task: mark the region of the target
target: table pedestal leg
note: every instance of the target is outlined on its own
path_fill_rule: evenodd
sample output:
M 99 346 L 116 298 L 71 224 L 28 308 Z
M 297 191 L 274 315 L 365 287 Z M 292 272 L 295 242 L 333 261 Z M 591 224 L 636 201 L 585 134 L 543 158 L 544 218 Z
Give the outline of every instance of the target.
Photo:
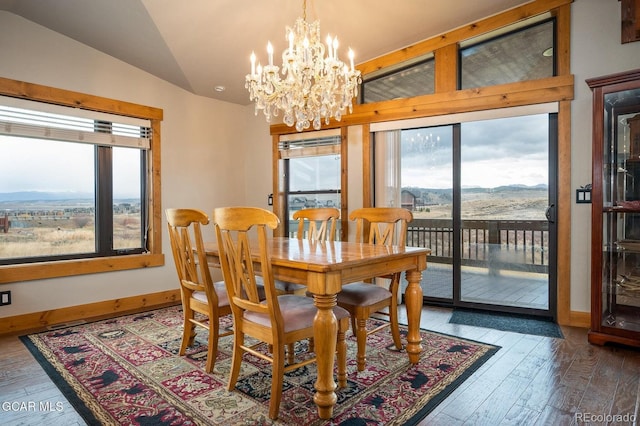
M 420 330 L 420 319 L 423 302 L 423 292 L 420 285 L 421 279 L 421 271 L 415 270 L 406 271 L 406 277 L 408 284 L 405 293 L 406 305 L 408 321 L 407 345 L 406 349 L 409 355 L 409 359 L 412 364 L 417 363 L 422 350 Z
M 333 408 L 337 401 L 337 397 L 335 393 L 336 384 L 333 378 L 333 372 L 338 326 L 336 318 L 333 312 L 333 308 L 336 304 L 336 294 L 332 295 L 314 295 L 314 301 L 318 311 L 314 320 L 314 335 L 318 374 L 315 386 L 316 392 L 314 396 L 314 401 L 318 407 L 318 411 L 320 419 L 330 419 L 333 414 Z

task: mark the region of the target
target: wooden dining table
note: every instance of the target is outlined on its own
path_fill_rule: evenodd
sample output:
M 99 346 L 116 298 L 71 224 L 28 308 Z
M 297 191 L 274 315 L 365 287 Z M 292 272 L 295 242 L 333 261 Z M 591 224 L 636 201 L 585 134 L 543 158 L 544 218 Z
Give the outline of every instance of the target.
M 431 251 L 426 248 L 389 246 L 336 241 L 334 242 L 301 240 L 295 238 L 275 237 L 268 241 L 273 273 L 276 279 L 306 285 L 309 292 L 313 293 L 314 301 L 318 311 L 314 321 L 314 334 L 316 358 L 318 375 L 316 379 L 314 401 L 318 407 L 318 414 L 321 419 L 331 419 L 337 399 L 335 392 L 336 386 L 333 376 L 337 334 L 337 321 L 332 309 L 336 304 L 336 296 L 344 284 L 398 272 L 405 272 L 408 283 L 405 293 L 408 327 L 406 350 L 410 363 L 417 363 L 422 350 L 420 330 L 420 319 L 423 300 L 423 292 L 420 285 L 422 272 L 427 267 L 427 256 Z M 218 263 L 218 250 L 215 242 L 205 243 L 205 249 L 211 262 Z

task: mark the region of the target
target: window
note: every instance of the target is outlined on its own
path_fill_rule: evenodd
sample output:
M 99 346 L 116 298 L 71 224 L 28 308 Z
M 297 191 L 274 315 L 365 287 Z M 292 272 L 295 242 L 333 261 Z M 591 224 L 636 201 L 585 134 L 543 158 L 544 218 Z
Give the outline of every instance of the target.
M 141 195 L 144 190 L 145 162 L 148 140 L 149 128 L 51 113 L 0 105 L 0 150 L 3 154 L 0 159 L 0 208 L 11 227 L 0 236 L 0 264 L 26 263 L 47 260 L 64 260 L 82 257 L 109 256 L 146 251 L 146 245 L 142 225 L 144 221 Z M 99 138 L 108 133 L 111 137 L 103 142 Z M 129 147 L 140 144 L 141 148 Z
M 32 93 L 43 93 L 43 99 L 24 100 L 13 97 L 12 83 L 27 84 L 3 79 L 0 87 L 0 98 L 0 226 L 0 283 L 160 265 L 164 264 L 160 242 L 159 167 L 159 137 L 152 137 L 152 129 L 158 125 L 163 112 L 153 108 L 84 95 L 81 102 L 76 102 L 78 94 L 52 88 L 33 90 Z
M 286 205 L 284 209 L 288 218 L 285 222 L 285 235 L 295 236 L 297 225 L 292 225 L 292 217 L 295 211 L 306 208 L 328 207 L 341 208 L 341 139 L 339 133 L 332 135 L 316 137 L 310 139 L 303 139 L 301 134 L 294 139 L 284 138 L 279 143 L 279 151 L 285 178 L 283 192 Z M 340 223 L 338 222 L 337 227 L 339 236 Z
M 460 88 L 463 89 L 503 84 L 555 76 L 554 51 L 555 20 L 548 20 L 524 28 L 520 28 L 504 34 L 497 35 L 493 33 L 461 43 L 460 56 Z
M 419 58 L 419 60 L 400 64 L 384 69 L 379 72 L 367 75 L 361 86 L 360 103 L 367 103 L 411 97 L 434 93 L 434 64 L 433 54 L 429 54 L 428 56 Z
M 545 13 L 460 42 L 458 50 L 459 59 L 457 72 L 459 89 L 463 89 L 496 85 L 532 80 L 555 76 L 555 20 Z M 413 97 L 435 93 L 435 72 L 436 60 L 433 52 L 371 71 L 363 77 L 359 98 L 361 104 Z M 440 79 L 446 80 L 441 74 Z

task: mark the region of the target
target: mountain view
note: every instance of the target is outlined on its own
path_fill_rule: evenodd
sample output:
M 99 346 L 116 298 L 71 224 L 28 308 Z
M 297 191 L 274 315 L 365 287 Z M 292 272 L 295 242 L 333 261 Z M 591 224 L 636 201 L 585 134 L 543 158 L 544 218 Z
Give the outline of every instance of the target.
M 53 192 L 31 191 L 0 193 L 0 202 L 17 201 L 40 201 L 61 200 L 84 199 L 93 199 L 94 195 L 91 193 L 67 192 Z
M 511 186 L 501 186 L 494 188 L 462 188 L 461 195 L 461 219 L 480 219 L 545 220 L 545 211 L 549 203 L 548 198 L 548 185 L 527 186 L 523 185 L 515 185 Z M 450 218 L 452 214 L 453 194 L 451 189 L 436 189 L 409 187 L 402 189 L 416 196 L 416 208 L 414 212 L 414 218 L 429 218 L 433 219 Z

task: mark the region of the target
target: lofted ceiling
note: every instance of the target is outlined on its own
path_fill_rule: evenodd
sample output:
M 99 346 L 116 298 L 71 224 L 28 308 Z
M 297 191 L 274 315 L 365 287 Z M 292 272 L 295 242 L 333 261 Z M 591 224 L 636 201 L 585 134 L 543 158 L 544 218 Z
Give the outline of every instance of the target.
M 198 95 L 243 105 L 249 104 L 249 97 L 244 85 L 244 78 L 250 69 L 249 57 L 252 51 L 265 63 L 267 41 L 271 41 L 278 58 L 286 46 L 285 27 L 293 25 L 297 17 L 302 16 L 303 0 L 46 0 L 0 0 L 0 9 L 13 13 L 94 48 Z M 357 64 L 450 30 L 531 1 L 527 0 L 477 0 L 460 2 L 449 0 L 307 0 L 307 21 L 318 19 L 323 39 L 327 34 L 337 35 L 340 42 L 339 51 L 345 60 L 348 46 L 354 50 Z M 215 90 L 216 85 L 226 89 L 221 92 Z

